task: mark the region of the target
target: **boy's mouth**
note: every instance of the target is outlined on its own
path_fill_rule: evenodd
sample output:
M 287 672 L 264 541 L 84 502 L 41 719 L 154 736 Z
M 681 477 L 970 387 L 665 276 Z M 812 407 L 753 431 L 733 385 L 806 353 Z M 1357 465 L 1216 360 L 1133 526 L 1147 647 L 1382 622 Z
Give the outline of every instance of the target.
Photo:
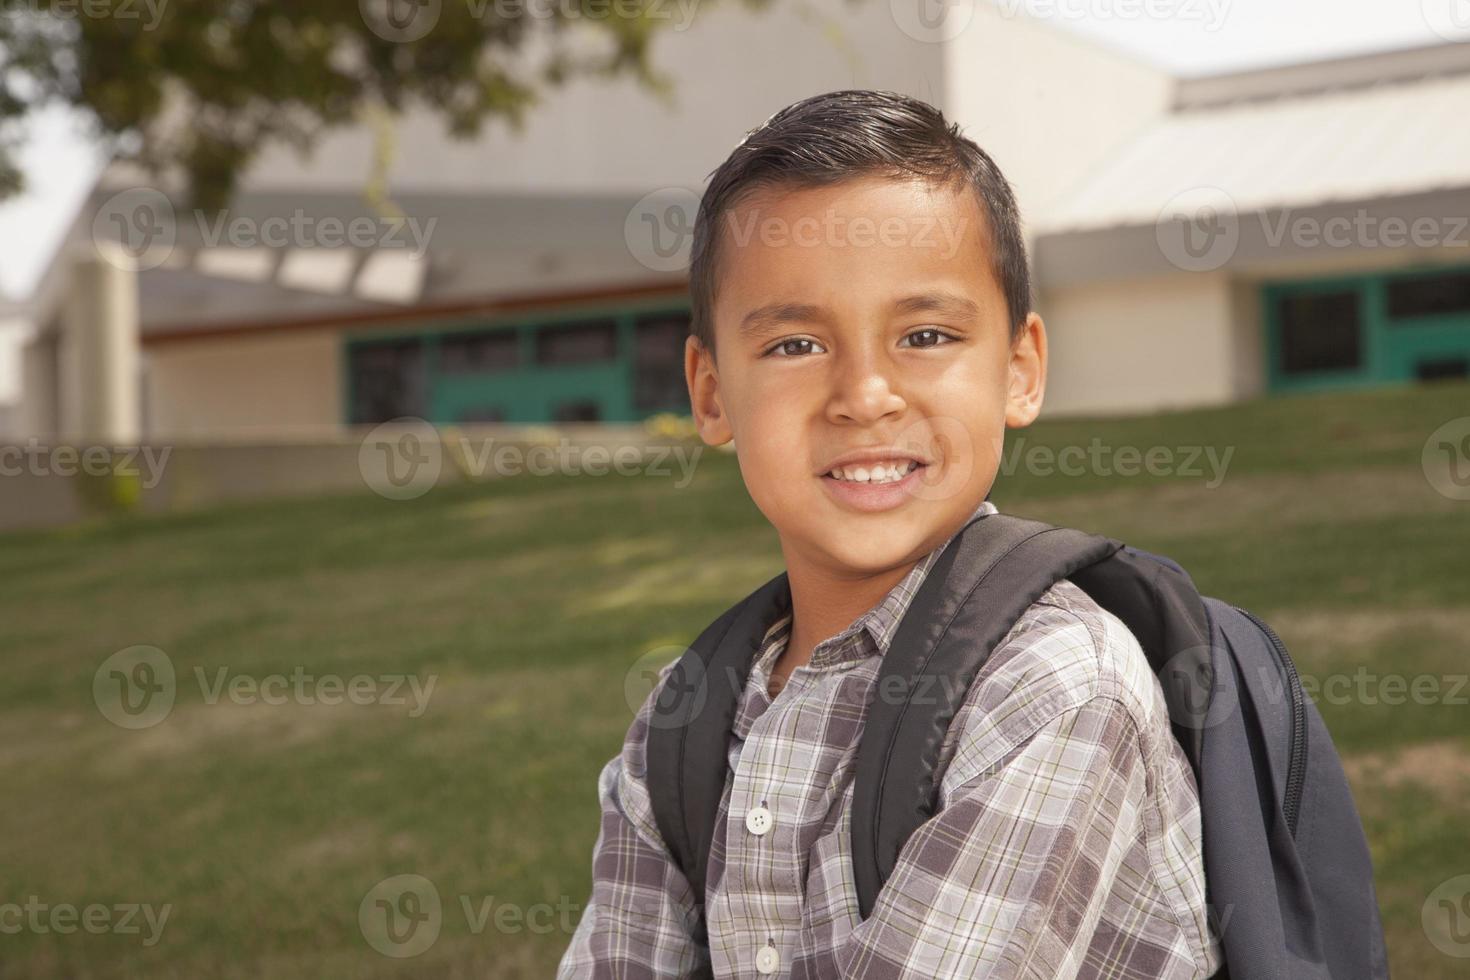
M 865 512 L 884 511 L 898 506 L 911 497 L 913 489 L 922 478 L 923 471 L 930 465 L 928 461 L 905 455 L 875 455 L 870 452 L 841 457 L 818 474 L 822 483 L 837 502 L 849 508 Z
M 913 459 L 892 459 L 832 468 L 826 475 L 831 479 L 862 484 L 877 484 L 898 482 L 914 470 L 924 465 Z
M 855 449 L 832 458 L 816 471 L 818 476 L 858 483 L 895 481 L 902 478 L 914 470 L 922 468 L 930 464 L 933 460 L 910 449 L 901 449 L 896 446 L 875 445 L 864 448 Z

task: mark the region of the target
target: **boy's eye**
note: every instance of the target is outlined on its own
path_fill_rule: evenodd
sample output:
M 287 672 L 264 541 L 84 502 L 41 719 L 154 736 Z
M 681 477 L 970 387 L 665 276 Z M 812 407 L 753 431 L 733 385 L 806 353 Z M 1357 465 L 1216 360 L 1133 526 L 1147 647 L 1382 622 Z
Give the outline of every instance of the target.
M 916 347 L 929 347 L 941 345 L 941 338 L 955 339 L 952 336 L 935 328 L 924 328 L 906 335 L 904 339 L 915 341 L 909 346 Z
M 810 353 L 820 353 L 824 351 L 820 344 L 809 338 L 789 338 L 778 342 L 766 351 L 766 355 L 776 355 L 786 357 L 797 357 Z M 923 328 L 906 335 L 903 339 L 911 342 L 909 346 L 919 348 L 938 346 L 956 340 L 953 336 L 936 328 Z
M 813 340 L 809 338 L 791 338 L 778 342 L 765 353 L 789 357 L 800 356 L 804 354 L 813 352 L 811 348 L 815 348 L 816 352 L 821 352 L 822 348 Z

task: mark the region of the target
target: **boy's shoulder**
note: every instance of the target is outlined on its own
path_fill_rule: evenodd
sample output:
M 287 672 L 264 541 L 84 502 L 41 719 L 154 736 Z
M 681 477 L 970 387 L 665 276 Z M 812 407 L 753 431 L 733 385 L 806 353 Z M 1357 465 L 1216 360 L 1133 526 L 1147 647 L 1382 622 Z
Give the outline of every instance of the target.
M 1037 599 L 1012 629 L 996 651 L 1005 654 L 999 661 L 1030 665 L 1043 660 L 1052 677 L 1068 690 L 1075 688 L 1089 698 L 1112 697 L 1134 710 L 1146 711 L 1154 706 L 1154 695 L 1160 695 L 1156 676 L 1135 636 L 1122 621 L 1069 579 L 1063 578 Z M 1054 642 L 1060 633 L 1071 646 L 1081 645 L 1076 660 L 1050 658 L 1046 642 Z
M 1060 716 L 1093 701 L 1130 720 L 1146 757 L 1173 742 L 1167 707 L 1159 683 L 1136 637 L 1119 618 L 1104 608 L 1072 581 L 1063 578 L 1041 595 L 1017 620 L 976 676 L 948 732 L 942 759 L 954 753 L 943 782 L 950 787 L 1001 763 L 1016 748 Z

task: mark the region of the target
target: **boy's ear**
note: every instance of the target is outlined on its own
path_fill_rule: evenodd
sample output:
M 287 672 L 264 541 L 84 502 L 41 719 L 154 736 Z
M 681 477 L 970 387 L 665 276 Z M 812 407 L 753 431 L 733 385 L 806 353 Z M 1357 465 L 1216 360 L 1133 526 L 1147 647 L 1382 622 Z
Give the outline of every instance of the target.
M 694 335 L 690 335 L 686 340 L 685 365 L 686 381 L 689 391 L 692 414 L 701 439 L 708 445 L 717 446 L 733 439 L 733 432 L 723 408 L 719 390 L 718 374 L 714 359 Z
M 1008 369 L 1008 385 L 1005 421 L 1008 428 L 1020 428 L 1028 425 L 1036 419 L 1042 407 L 1046 380 L 1047 348 L 1044 324 L 1040 316 L 1033 311 L 1029 313 L 1021 333 L 1011 345 Z

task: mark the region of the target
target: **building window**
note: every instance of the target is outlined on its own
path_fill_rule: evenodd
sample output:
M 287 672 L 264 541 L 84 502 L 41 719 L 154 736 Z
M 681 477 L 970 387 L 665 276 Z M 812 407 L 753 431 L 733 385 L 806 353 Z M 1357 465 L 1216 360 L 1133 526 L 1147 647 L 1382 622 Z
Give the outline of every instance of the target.
M 1425 359 L 1418 361 L 1415 366 L 1415 378 L 1419 381 L 1460 380 L 1470 378 L 1470 358 L 1460 357 L 1459 358 Z
M 600 420 L 600 408 L 597 402 L 590 400 L 580 400 L 569 402 L 564 402 L 557 405 L 554 411 L 553 421 L 558 423 L 579 422 L 596 422 Z
M 481 373 L 515 369 L 519 364 L 519 340 L 515 329 L 446 334 L 441 338 L 439 346 L 440 369 L 447 374 Z
M 1387 284 L 1388 315 L 1394 319 L 1457 313 L 1470 313 L 1470 271 L 1463 270 L 1455 272 L 1423 277 L 1392 279 Z
M 670 410 L 689 411 L 688 389 L 684 374 L 684 349 L 690 326 L 689 312 L 675 312 L 641 316 L 634 323 L 634 408 L 643 411 Z
M 612 318 L 549 325 L 541 328 L 536 332 L 536 362 L 543 365 L 562 365 L 611 361 L 616 357 L 617 339 L 616 323 Z
M 1359 295 L 1356 290 L 1330 293 L 1305 293 L 1283 296 L 1279 302 L 1280 344 L 1282 372 L 1288 376 L 1330 371 L 1349 371 L 1359 369 L 1362 364 L 1360 309 Z
M 349 348 L 349 373 L 352 396 L 351 419 L 352 424 L 376 424 L 403 416 L 422 417 L 426 415 L 426 386 L 423 345 L 419 339 L 352 344 Z

